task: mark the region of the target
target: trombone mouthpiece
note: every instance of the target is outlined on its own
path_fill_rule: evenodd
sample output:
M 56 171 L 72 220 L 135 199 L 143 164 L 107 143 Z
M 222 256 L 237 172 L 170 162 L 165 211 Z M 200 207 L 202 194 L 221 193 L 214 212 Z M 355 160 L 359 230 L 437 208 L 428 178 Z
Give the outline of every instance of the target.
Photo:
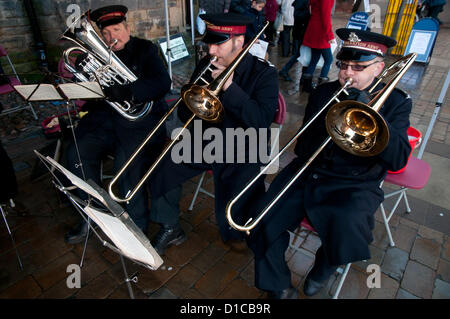
M 351 85 L 353 83 L 353 79 L 349 77 L 350 78 L 346 78 L 345 80 L 346 82 L 345 81 L 345 86 Z
M 112 49 L 112 48 L 116 43 L 117 45 L 118 40 L 117 39 L 113 39 L 111 44 L 110 44 L 109 48 Z

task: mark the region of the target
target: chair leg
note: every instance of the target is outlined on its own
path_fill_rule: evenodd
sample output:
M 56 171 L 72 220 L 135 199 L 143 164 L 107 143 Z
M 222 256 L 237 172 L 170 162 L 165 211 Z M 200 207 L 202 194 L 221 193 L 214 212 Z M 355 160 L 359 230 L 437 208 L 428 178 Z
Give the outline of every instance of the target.
M 406 192 L 407 189 L 405 188 L 403 188 L 402 195 L 405 201 L 406 211 L 407 213 L 411 213 L 411 211 L 407 197 Z
M 199 181 L 195 192 L 193 198 L 189 207 L 188 210 L 191 211 L 193 210 L 193 207 L 194 205 L 199 192 L 205 176 L 206 174 L 206 170 L 201 176 L 200 180 Z
M 35 120 L 38 120 L 38 118 L 33 107 L 31 102 L 30 101 L 28 105 L 32 113 Z
M 301 230 L 301 227 L 299 227 L 294 231 L 288 231 L 290 235 L 289 246 L 291 248 L 297 251 L 299 250 L 297 246 L 294 244 L 296 243 L 298 238 L 300 237 L 299 234 Z M 292 237 L 292 241 L 291 239 Z
M 351 265 L 351 263 L 348 263 L 345 267 L 338 284 L 338 286 L 335 293 L 332 298 L 333 299 L 337 299 L 341 290 L 343 284 L 345 280 Z
M 383 219 L 387 234 L 388 234 L 389 242 L 390 242 L 390 246 L 393 247 L 395 246 L 392 235 L 390 230 L 389 223 L 390 217 L 392 216 L 391 214 L 389 218 L 386 217 L 386 213 L 383 204 L 380 204 L 380 208 L 382 215 Z

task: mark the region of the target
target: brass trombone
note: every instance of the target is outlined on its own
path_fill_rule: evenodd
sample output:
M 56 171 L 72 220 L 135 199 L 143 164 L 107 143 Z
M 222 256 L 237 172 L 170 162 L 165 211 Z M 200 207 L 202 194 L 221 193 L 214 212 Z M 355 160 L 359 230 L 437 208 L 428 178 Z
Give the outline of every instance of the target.
M 367 104 L 351 100 L 339 101 L 338 96 L 343 92 L 348 95 L 347 89 L 353 82 L 351 78 L 347 79 L 343 87 L 338 90 L 318 113 L 306 123 L 280 151 L 260 172 L 256 177 L 249 182 L 241 192 L 228 202 L 226 210 L 226 217 L 230 226 L 239 231 L 243 231 L 248 234 L 262 219 L 289 188 L 300 176 L 325 147 L 332 140 L 345 151 L 358 156 L 374 156 L 380 153 L 387 146 L 389 139 L 389 133 L 387 125 L 382 116 L 378 113 L 384 103 L 401 78 L 417 57 L 415 52 L 401 58 L 386 68 L 373 86 L 369 90 L 370 94 L 385 78 L 393 76 L 383 89 L 379 91 L 371 101 Z M 328 107 L 332 102 L 337 102 L 328 111 L 326 117 L 326 127 L 329 135 L 325 140 L 288 183 L 254 220 L 250 218 L 245 225 L 238 225 L 233 219 L 231 213 L 232 207 L 242 196 L 268 169 L 300 136 Z
M 174 105 L 159 122 L 151 132 L 138 147 L 135 151 L 110 182 L 108 186 L 108 191 L 113 200 L 120 202 L 127 202 L 132 199 L 145 182 L 168 151 L 177 141 L 187 127 L 196 116 L 204 120 L 211 122 L 218 122 L 222 120 L 223 114 L 223 106 L 217 97 L 223 86 L 246 54 L 268 26 L 268 21 L 263 28 L 241 52 L 236 57 L 224 71 L 213 81 L 209 84 L 203 77 L 207 70 L 212 71 L 211 65 L 218 57 L 212 57 L 209 63 L 192 83 L 184 85 L 181 90 L 181 95 Z M 170 115 L 179 105 L 182 100 L 192 112 L 192 115 L 174 138 L 169 145 L 167 145 L 157 160 L 152 165 L 133 189 L 129 191 L 123 199 L 115 195 L 112 189 L 114 184 L 130 165 L 137 155 L 142 151 L 145 146 Z M 199 85 L 200 80 L 204 82 L 208 86 L 204 87 Z

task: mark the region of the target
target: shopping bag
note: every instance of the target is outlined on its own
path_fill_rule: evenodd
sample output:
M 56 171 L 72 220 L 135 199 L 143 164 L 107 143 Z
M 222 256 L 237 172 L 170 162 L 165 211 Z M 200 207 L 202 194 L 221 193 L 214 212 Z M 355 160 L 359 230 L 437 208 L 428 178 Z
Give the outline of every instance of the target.
M 204 9 L 200 8 L 197 16 L 196 19 L 197 30 L 200 35 L 202 35 L 204 34 L 206 29 L 206 25 L 203 19 L 201 18 L 200 17 L 201 14 L 205 14 L 206 12 Z
M 279 32 L 283 31 L 283 24 L 284 22 L 282 13 L 279 11 L 277 11 L 276 16 L 276 18 L 274 22 L 274 29 Z
M 300 50 L 300 55 L 298 59 L 297 58 L 298 62 L 302 64 L 302 66 L 309 66 L 309 65 L 311 58 L 311 48 L 307 47 L 308 46 L 301 45 Z M 324 63 L 324 60 L 322 56 L 321 56 L 316 68 L 322 68 Z M 335 41 L 331 43 L 331 50 L 332 54 L 333 54 L 337 47 L 337 45 L 336 41 Z

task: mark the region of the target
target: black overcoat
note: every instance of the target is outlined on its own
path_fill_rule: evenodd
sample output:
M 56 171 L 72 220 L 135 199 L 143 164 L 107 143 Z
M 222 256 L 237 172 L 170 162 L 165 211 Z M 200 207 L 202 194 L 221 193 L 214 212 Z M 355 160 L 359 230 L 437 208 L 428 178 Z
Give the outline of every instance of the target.
M 369 244 L 373 241 L 372 231 L 374 227 L 374 214 L 385 197 L 380 185 L 388 170 L 397 170 L 406 165 L 411 149 L 407 135 L 407 129 L 410 125 L 409 116 L 412 106 L 411 99 L 402 91 L 395 88 L 380 110 L 389 128 L 389 142 L 385 150 L 373 157 L 359 157 L 344 151 L 331 142 L 312 163 L 281 201 L 287 200 L 287 196 L 302 196 L 303 200 L 298 202 L 298 210 L 284 211 L 273 211 L 274 215 L 285 216 L 281 219 L 296 220 L 290 217 L 300 212 L 305 214 L 318 233 L 325 252 L 331 265 L 340 265 L 360 260 L 370 259 Z M 280 179 L 289 180 L 328 136 L 325 126 L 326 110 L 299 139 L 295 148 L 296 157 L 280 174 Z M 305 111 L 304 124 L 323 107 L 329 99 L 340 87 L 339 81 L 335 81 L 320 86 L 311 94 Z M 272 233 L 265 235 L 267 247 L 278 238 L 277 232 L 283 232 L 282 227 L 270 227 Z M 280 190 L 284 184 L 277 181 L 273 183 Z M 256 253 L 262 253 L 264 249 L 263 244 Z M 271 194 L 278 190 L 270 189 Z
M 249 156 L 258 150 L 258 145 L 267 144 L 267 139 L 260 142 L 259 137 L 256 146 L 246 142 L 244 149 L 237 149 L 237 141 L 230 145 L 230 140 L 226 138 L 227 129 L 267 129 L 273 121 L 276 113 L 278 102 L 278 81 L 276 68 L 263 61 L 247 53 L 234 71 L 233 83 L 218 96 L 224 107 L 224 117 L 222 122 L 216 123 L 202 122 L 203 131 L 213 127 L 219 129 L 223 138 L 222 144 L 224 147 L 223 162 L 214 161 L 210 163 L 206 162 L 201 153 L 210 141 L 204 140 L 199 154 L 193 146 L 190 163 L 174 163 L 169 153 L 151 178 L 150 189 L 151 197 L 155 198 L 160 196 L 189 179 L 208 169 L 213 170 L 215 189 L 215 207 L 216 217 L 222 237 L 225 241 L 231 237 L 236 237 L 236 233 L 230 236 L 230 230 L 225 217 L 225 206 L 232 197 L 239 192 L 250 179 L 258 173 L 261 165 L 259 156 L 256 162 L 250 163 Z M 183 104 L 178 110 L 179 116 L 183 121 L 192 114 Z M 206 57 L 199 64 L 193 74 L 192 79 L 201 71 L 210 59 Z M 198 123 L 190 126 L 191 145 L 195 142 L 195 127 L 199 128 Z M 262 180 L 254 189 L 264 192 L 264 185 Z M 243 209 L 236 205 L 235 215 L 239 215 Z M 237 163 L 237 159 L 245 152 L 242 158 L 245 163 Z M 234 152 L 232 158 L 227 160 L 227 152 Z M 242 203 L 246 202 L 244 197 Z M 197 160 L 193 157 L 197 156 Z

